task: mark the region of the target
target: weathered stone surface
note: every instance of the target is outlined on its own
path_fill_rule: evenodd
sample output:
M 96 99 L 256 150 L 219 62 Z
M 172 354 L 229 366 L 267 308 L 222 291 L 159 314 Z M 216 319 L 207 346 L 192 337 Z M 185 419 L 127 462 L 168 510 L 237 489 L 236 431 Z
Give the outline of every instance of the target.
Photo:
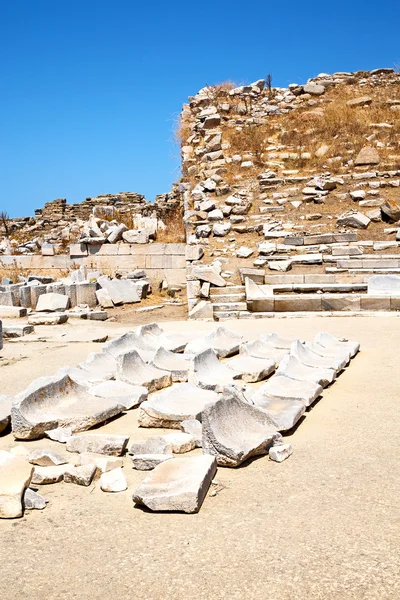
M 31 481 L 34 467 L 21 458 L 5 451 L 0 451 L 0 518 L 15 518 L 23 516 L 23 509 L 22 500 L 24 491 L 29 485 Z
M 293 452 L 292 446 L 289 444 L 281 444 L 283 445 L 274 446 L 269 449 L 269 458 L 276 462 L 282 462 L 291 456 Z
M 43 467 L 39 466 L 35 466 L 32 478 L 32 483 L 37 484 L 44 485 L 57 483 L 63 480 L 64 474 L 67 469 L 73 465 L 66 464 L 55 466 L 47 466 Z
M 30 463 L 35 465 L 42 466 L 55 466 L 62 465 L 68 463 L 67 459 L 58 453 L 50 449 L 38 449 L 30 452 L 28 459 Z
M 114 469 L 123 467 L 123 458 L 114 456 L 110 456 L 102 454 L 85 452 L 79 454 L 80 464 L 83 465 L 94 465 L 99 472 L 102 473 L 110 471 Z
M 190 311 L 188 315 L 189 319 L 200 320 L 213 320 L 213 307 L 212 303 L 204 300 L 199 301 Z
M 303 86 L 303 89 L 306 94 L 316 95 L 317 96 L 321 95 L 325 93 L 325 87 L 316 83 L 312 82 L 310 82 Z
M 268 377 L 275 369 L 275 360 L 271 359 L 270 360 L 261 358 L 257 358 L 249 356 L 242 355 L 233 359 L 226 364 L 227 367 L 240 374 L 242 380 L 251 383 L 260 381 Z
M 287 354 L 282 360 L 277 370 L 276 374 L 285 376 L 291 379 L 302 381 L 309 381 L 317 383 L 323 387 L 325 387 L 334 381 L 336 377 L 336 371 L 332 369 L 317 367 L 310 367 L 301 362 L 295 355 Z
M 69 427 L 60 427 L 47 431 L 45 431 L 45 436 L 54 441 L 55 441 L 62 443 L 66 443 L 67 439 L 72 436 L 72 429 Z
M 360 212 L 349 211 L 344 213 L 337 218 L 337 224 L 342 225 L 348 227 L 353 227 L 357 229 L 363 229 L 367 228 L 370 223 L 370 219 Z
M 275 399 L 260 395 L 258 397 L 254 395 L 250 398 L 256 407 L 266 412 L 272 419 L 278 431 L 280 432 L 289 430 L 293 428 L 305 412 L 306 408 L 305 403 L 296 400 L 281 398 L 275 398 Z
M 92 464 L 86 464 L 88 465 L 74 466 L 69 466 L 67 470 L 64 473 L 64 481 L 67 483 L 73 483 L 79 485 L 85 486 L 89 486 L 92 481 L 96 471 L 96 465 Z
M 121 456 L 124 452 L 128 443 L 129 437 L 124 435 L 116 435 L 96 433 L 92 433 L 88 434 L 78 435 L 73 436 L 67 440 L 66 450 L 70 452 L 79 452 L 77 453 L 89 452 L 109 455 L 114 456 Z
M 62 311 L 67 309 L 69 305 L 69 300 L 68 296 L 56 293 L 46 293 L 39 296 L 36 308 L 36 312 L 51 312 Z
M 191 377 L 194 384 L 204 389 L 218 392 L 222 391 L 226 386 L 230 386 L 234 384 L 234 379 L 239 379 L 240 375 L 236 372 L 229 369 L 226 366 L 219 362 L 217 354 L 213 349 L 210 348 L 200 353 L 195 355 L 193 361 L 193 373 Z
M 218 394 L 212 391 L 204 390 L 189 383 L 184 383 L 180 384 L 175 384 L 172 388 L 151 396 L 148 400 L 140 405 L 138 417 L 138 424 L 143 427 L 161 427 L 175 429 L 180 429 L 180 425 L 182 421 L 197 419 L 207 405 L 215 402 L 218 398 Z
M 61 313 L 55 313 L 51 314 L 35 314 L 29 315 L 28 320 L 28 324 L 36 326 L 41 325 L 57 325 L 66 323 L 68 320 L 68 315 Z
M 128 228 L 125 224 L 121 224 L 117 226 L 116 226 L 108 236 L 107 240 L 110 244 L 114 244 L 118 241 L 122 239 L 122 236 L 124 232 L 128 230 Z
M 396 275 L 375 275 L 368 278 L 368 294 L 375 296 L 400 296 L 400 276 Z
M 67 375 L 56 376 L 50 377 L 44 377 L 36 380 L 15 398 L 11 413 L 13 436 L 18 439 L 35 439 L 43 436 L 47 431 L 61 427 L 70 427 L 73 432 L 82 431 L 117 415 L 125 408 L 112 400 L 91 396 L 84 386 L 74 381 Z
M 85 362 L 79 364 L 78 367 L 88 373 L 88 378 L 92 381 L 102 381 L 112 379 L 115 377 L 117 370 L 117 363 L 114 357 L 108 352 L 99 352 L 95 353 L 89 353 L 89 354 Z
M 137 470 L 145 471 L 152 470 L 160 464 L 166 461 L 170 460 L 174 458 L 173 454 L 166 454 L 164 453 L 158 454 L 136 454 L 131 456 L 132 463 L 132 467 Z
M 342 348 L 342 347 L 349 351 L 350 355 L 353 357 L 359 352 L 360 348 L 360 343 L 346 340 L 347 339 L 340 339 L 336 338 L 330 334 L 325 332 L 318 332 L 315 337 L 315 341 L 320 345 L 327 348 Z
M 118 356 L 117 361 L 118 368 L 117 373 L 119 379 L 131 384 L 146 387 L 149 393 L 170 386 L 172 382 L 171 372 L 163 371 L 145 363 L 135 349 L 122 355 Z
M 172 444 L 166 440 L 165 436 L 156 436 L 150 439 L 140 442 L 134 442 L 129 449 L 129 453 L 133 455 L 154 454 L 172 454 Z
M 243 336 L 230 331 L 225 328 L 220 326 L 215 329 L 205 336 L 194 340 L 188 343 L 185 349 L 185 355 L 195 355 L 209 348 L 213 349 L 219 358 L 225 358 L 237 354 L 239 350 L 239 346 L 243 340 Z
M 172 433 L 164 435 L 163 437 L 166 442 L 171 445 L 173 454 L 179 454 L 189 452 L 195 448 L 196 446 L 195 438 L 187 433 L 179 431 Z
M 215 455 L 219 465 L 236 467 L 252 456 L 267 454 L 269 448 L 275 439 L 280 437 L 273 421 L 266 413 L 240 399 L 237 395 L 233 394 L 228 398 L 223 398 L 205 409 L 202 414 L 203 436 L 203 453 Z
M 204 265 L 200 266 L 196 266 L 192 268 L 192 276 L 194 279 L 198 279 L 202 281 L 208 282 L 216 286 L 221 287 L 226 286 L 226 281 L 217 271 L 212 265 Z
M 13 397 L 4 395 L 0 395 L 0 434 L 7 429 L 11 422 L 11 409 L 13 401 Z
M 102 289 L 96 290 L 96 296 L 98 304 L 103 308 L 113 308 L 114 304 L 109 293 L 108 292 L 105 288 L 100 288 Z
M 282 375 L 276 375 L 261 386 L 252 397 L 252 401 L 256 404 L 263 401 L 265 397 L 278 400 L 282 399 L 302 401 L 305 406 L 309 406 L 319 397 L 322 392 L 322 387 L 318 384 L 313 382 L 294 380 Z
M 394 200 L 386 199 L 384 203 L 380 207 L 383 220 L 389 222 L 395 222 L 400 220 L 400 207 Z
M 106 343 L 103 347 L 103 352 L 111 354 L 116 359 L 121 355 L 134 351 L 137 351 L 142 359 L 147 362 L 151 361 L 155 355 L 156 349 L 154 346 L 150 346 L 143 338 L 135 333 L 128 332 Z
M 346 363 L 346 361 L 341 358 L 331 357 L 323 357 L 318 355 L 307 346 L 298 341 L 294 341 L 291 347 L 290 353 L 298 359 L 302 363 L 310 367 L 315 367 L 329 369 L 336 371 L 342 370 Z
M 10 326 L 3 326 L 3 339 L 11 339 L 20 338 L 25 336 L 34 332 L 34 327 L 30 325 L 14 325 Z
M 128 243 L 133 244 L 147 244 L 149 241 L 149 232 L 145 230 L 126 230 L 122 235 L 123 240 Z
M 346 102 L 347 106 L 354 108 L 356 108 L 369 105 L 372 103 L 372 98 L 371 98 L 367 96 L 364 96 L 360 97 L 351 99 Z
M 144 401 L 147 400 L 148 394 L 148 390 L 143 386 L 132 385 L 121 381 L 105 381 L 87 389 L 90 394 L 97 397 L 112 399 L 119 404 L 124 407 L 125 410 L 129 410 L 138 406 Z
M 188 356 L 178 355 L 163 348 L 159 348 L 151 364 L 158 369 L 170 372 L 173 382 L 185 382 L 188 380 L 189 362 Z
M 195 440 L 195 444 L 197 448 L 202 447 L 202 425 L 200 421 L 196 419 L 188 419 L 180 422 L 180 426 L 183 432 L 190 434 Z
M 217 465 L 214 457 L 205 455 L 188 458 L 175 458 L 158 465 L 144 480 L 137 488 L 133 495 L 133 499 L 136 504 L 142 504 L 154 511 L 178 511 L 188 513 L 198 512 L 203 502 L 211 482 L 216 472 Z
M 265 340 L 261 339 L 250 342 L 247 342 L 240 345 L 239 351 L 240 355 L 270 360 L 274 360 L 278 365 L 287 352 L 287 349 L 277 348 L 269 342 Z
M 24 493 L 23 500 L 23 505 L 26 510 L 34 510 L 32 509 L 43 510 L 46 506 L 46 502 L 49 502 L 45 498 L 40 495 L 30 488 L 26 488 Z
M 321 345 L 316 342 L 305 342 L 304 346 L 313 353 L 318 356 L 329 359 L 337 360 L 338 370 L 340 370 L 347 366 L 350 360 L 351 356 L 349 350 L 343 347 L 342 348 L 336 347 L 327 348 Z
M 98 279 L 98 283 L 101 285 L 102 289 L 105 289 L 114 305 L 118 305 L 128 303 L 136 303 L 141 301 L 141 293 L 138 287 L 134 281 L 128 279 L 124 280 L 115 279 L 111 280 L 103 276 Z
M 137 335 L 144 340 L 144 342 L 155 349 L 162 348 L 172 352 L 182 352 L 191 336 L 189 333 L 189 335 L 173 333 L 167 333 L 156 323 L 149 323 L 151 324 L 144 325 L 137 328 Z
M 376 165 L 380 163 L 380 157 L 378 151 L 374 148 L 370 146 L 364 146 L 361 150 L 357 156 L 354 163 L 356 166 L 371 165 Z
M 101 475 L 100 482 L 100 487 L 102 491 L 107 492 L 119 492 L 123 491 L 127 489 L 127 485 L 126 480 L 121 468 L 117 468 L 110 471 L 106 472 Z

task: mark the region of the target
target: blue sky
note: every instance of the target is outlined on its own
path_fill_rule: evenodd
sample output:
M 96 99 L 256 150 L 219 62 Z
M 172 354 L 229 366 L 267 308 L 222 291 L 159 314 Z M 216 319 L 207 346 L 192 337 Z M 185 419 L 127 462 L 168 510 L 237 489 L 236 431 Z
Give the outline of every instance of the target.
M 292 82 L 301 83 L 320 72 L 367 69 L 400 64 L 399 24 L 400 2 L 384 0 L 378 4 L 369 0 L 322 2 L 297 1 L 273 2 L 263 1 L 197 2 L 181 1 L 140 3 L 135 0 L 0 0 L 0 161 L 1 189 L 0 210 L 8 210 L 11 216 L 29 215 L 46 202 L 58 197 L 66 197 L 69 202 L 79 202 L 90 196 L 121 191 L 138 191 L 152 201 L 156 194 L 168 191 L 172 182 L 179 177 L 179 150 L 173 142 L 173 128 L 183 102 L 205 85 L 225 81 L 250 82 L 271 73 L 275 86 L 285 86 Z

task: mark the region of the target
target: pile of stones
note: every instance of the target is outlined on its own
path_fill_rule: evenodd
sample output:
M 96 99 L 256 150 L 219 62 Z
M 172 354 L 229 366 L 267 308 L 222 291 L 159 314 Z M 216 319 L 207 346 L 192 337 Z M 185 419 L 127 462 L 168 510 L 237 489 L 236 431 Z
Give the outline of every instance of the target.
M 133 492 L 133 501 L 154 511 L 198 512 L 219 467 L 237 467 L 251 457 L 269 455 L 271 460 L 281 462 L 292 454 L 292 446 L 284 442 L 284 435 L 298 425 L 309 407 L 321 396 L 324 387 L 331 385 L 359 350 L 359 343 L 338 339 L 326 333 L 318 333 L 313 342 L 284 339 L 273 333 L 261 335 L 257 340 L 248 341 L 242 336 L 220 327 L 201 337 L 167 333 L 155 323 L 125 334 L 105 344 L 101 352 L 90 354 L 85 362 L 75 367 L 63 367 L 54 376 L 40 378 L 15 397 L 0 397 L 0 431 L 6 432 L 10 424 L 15 440 L 49 439 L 65 445 L 67 455 L 45 447 L 32 452 L 18 445 L 0 453 L 0 518 L 12 518 L 22 516 L 24 508 L 44 508 L 47 500 L 37 493 L 37 486 L 61 481 L 87 486 L 98 476 L 103 492 L 118 492 L 128 489 L 122 468 L 129 465 L 135 469 L 150 472 Z M 157 435 L 145 441 L 129 440 L 128 436 L 84 432 L 130 410 L 137 410 L 139 427 L 171 429 L 172 433 Z M 175 456 L 194 451 L 190 457 Z

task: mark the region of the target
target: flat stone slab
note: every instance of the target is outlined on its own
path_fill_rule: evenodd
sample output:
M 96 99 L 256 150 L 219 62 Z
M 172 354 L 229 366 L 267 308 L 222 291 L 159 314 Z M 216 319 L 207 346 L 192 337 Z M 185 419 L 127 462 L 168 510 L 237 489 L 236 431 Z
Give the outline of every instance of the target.
M 13 339 L 23 337 L 30 334 L 34 332 L 34 327 L 31 325 L 7 325 L 3 327 L 3 339 Z
M 7 429 L 11 422 L 11 409 L 14 398 L 10 396 L 0 395 L 0 434 Z
M 19 318 L 26 317 L 27 313 L 27 309 L 23 307 L 8 306 L 0 305 L 0 319 L 11 318 Z
M 161 370 L 171 372 L 172 382 L 188 382 L 189 361 L 190 359 L 186 356 L 177 354 L 173 352 L 169 351 L 162 347 L 159 347 L 151 364 L 151 365 Z
M 315 337 L 315 342 L 326 348 L 337 348 L 345 348 L 349 351 L 351 356 L 353 357 L 359 352 L 360 348 L 360 343 L 337 338 L 330 334 L 325 332 L 318 332 Z
M 23 516 L 23 508 L 22 499 L 26 488 L 28 488 L 32 478 L 34 467 L 22 458 L 5 451 L 0 451 L 0 518 L 15 518 Z
M 129 451 L 130 455 L 167 454 L 172 454 L 172 444 L 165 439 L 165 436 L 156 436 L 150 439 L 140 442 L 135 442 L 130 446 Z
M 283 398 L 270 398 L 266 396 L 258 396 L 255 400 L 253 395 L 252 399 L 255 403 L 255 406 L 261 410 L 265 411 L 272 419 L 276 427 L 279 432 L 287 431 L 293 428 L 305 412 L 306 408 L 305 404 L 303 402 L 296 400 L 290 400 Z
M 345 348 L 339 348 L 335 347 L 327 348 L 321 345 L 316 342 L 305 342 L 304 346 L 312 352 L 319 356 L 323 358 L 328 358 L 336 359 L 340 361 L 340 365 L 339 370 L 347 366 L 350 361 L 351 356 L 349 350 Z
M 161 347 L 172 352 L 183 352 L 188 342 L 193 336 L 192 334 L 187 335 L 172 333 L 167 333 L 156 323 L 152 323 L 150 324 L 144 325 L 137 328 L 137 334 L 143 338 L 144 342 L 156 349 Z
M 276 372 L 277 375 L 282 375 L 291 379 L 302 381 L 307 381 L 319 384 L 323 387 L 325 387 L 334 381 L 336 377 L 336 370 L 319 367 L 311 367 L 304 364 L 295 356 L 288 353 L 282 360 Z
M 137 488 L 133 495 L 133 501 L 137 504 L 142 504 L 154 511 L 176 511 L 188 513 L 194 513 L 198 512 L 204 500 L 211 482 L 216 472 L 217 466 L 215 458 L 208 455 L 185 458 L 175 458 L 159 464 L 143 481 Z
M 240 374 L 241 379 L 246 382 L 253 383 L 265 379 L 275 371 L 275 361 L 271 359 L 265 359 L 248 356 L 243 355 L 233 359 L 226 363 L 227 367 L 235 372 Z
M 279 349 L 274 346 L 268 342 L 264 341 L 260 339 L 255 341 L 247 342 L 240 345 L 239 352 L 241 356 L 252 356 L 250 357 L 265 359 L 274 361 L 277 366 L 288 351 L 285 349 Z
M 57 483 L 63 480 L 64 474 L 67 469 L 74 465 L 66 464 L 55 466 L 35 466 L 32 478 L 32 483 L 39 485 L 45 485 Z
M 177 431 L 163 436 L 166 442 L 172 446 L 172 452 L 175 454 L 182 454 L 194 450 L 196 446 L 196 442 L 194 437 L 187 433 Z
M 94 465 L 99 472 L 102 473 L 107 472 L 114 469 L 123 467 L 123 459 L 120 457 L 112 456 L 96 453 L 84 452 L 79 454 L 80 465 Z
M 106 380 L 115 378 L 117 371 L 117 363 L 115 357 L 107 352 L 100 352 L 96 353 L 89 353 L 89 354 L 85 362 L 78 364 L 78 368 L 88 372 L 93 379 Z
M 265 397 L 278 400 L 283 399 L 300 401 L 306 406 L 310 406 L 321 394 L 323 388 L 319 384 L 307 381 L 294 380 L 282 375 L 275 375 L 259 388 L 252 397 L 253 402 L 256 404 L 263 400 Z
M 54 313 L 52 314 L 33 314 L 29 315 L 28 320 L 28 324 L 33 325 L 54 325 L 63 324 L 68 321 L 68 315 L 61 313 Z
M 135 350 L 118 356 L 117 361 L 117 375 L 118 379 L 130 384 L 146 387 L 149 393 L 159 390 L 172 385 L 172 377 L 170 372 L 158 369 L 151 365 L 145 363 L 142 359 L 137 351 Z
M 157 349 L 151 346 L 140 336 L 135 333 L 128 332 L 106 343 L 103 347 L 103 352 L 108 352 L 116 359 L 121 355 L 135 350 L 146 363 L 153 359 Z
M 375 296 L 400 296 L 400 276 L 396 275 L 376 275 L 369 277 L 367 284 L 367 294 Z
M 88 465 L 73 466 L 69 466 L 67 470 L 64 473 L 64 483 L 71 483 L 84 486 L 89 486 L 93 479 L 96 472 L 96 466 L 93 464 L 86 464 Z
M 112 399 L 127 410 L 138 407 L 143 401 L 147 400 L 148 394 L 147 387 L 133 385 L 120 381 L 105 381 L 87 389 L 89 393 L 94 396 L 103 398 Z
M 151 396 L 147 401 L 142 403 L 139 408 L 138 420 L 138 424 L 143 427 L 156 427 L 163 428 L 180 429 L 182 421 L 198 419 L 206 406 L 218 400 L 218 394 L 212 391 L 202 389 L 189 383 L 176 384 L 169 389 Z
M 319 367 L 331 369 L 338 371 L 342 369 L 345 363 L 343 360 L 330 357 L 323 357 L 316 354 L 307 346 L 295 340 L 292 345 L 290 353 L 297 358 L 301 362 L 306 365 L 310 367 Z
M 237 334 L 230 331 L 223 327 L 217 327 L 217 328 L 204 337 L 196 339 L 188 343 L 185 350 L 185 354 L 191 355 L 195 355 L 211 347 L 216 353 L 218 357 L 223 358 L 231 356 L 238 353 L 239 347 L 243 340 L 243 336 Z
M 236 467 L 251 457 L 266 454 L 275 439 L 281 438 L 273 420 L 268 414 L 232 395 L 231 397 L 222 398 L 202 412 L 203 437 L 202 444 L 204 453 L 215 456 L 218 464 L 225 466 Z
M 45 377 L 37 379 L 21 393 L 15 397 L 11 412 L 12 429 L 15 439 L 36 439 L 44 436 L 46 432 L 61 427 L 70 427 L 73 433 L 86 430 L 123 412 L 124 407 L 113 400 L 93 396 L 89 394 L 84 386 L 74 381 L 67 375 L 57 375 L 52 377 Z
M 31 464 L 42 466 L 55 466 L 62 465 L 68 463 L 67 459 L 58 453 L 50 449 L 36 449 L 29 453 L 28 460 Z
M 77 435 L 73 436 L 67 440 L 66 449 L 70 452 L 76 452 L 78 453 L 89 452 L 114 456 L 121 456 L 124 452 L 128 443 L 129 437 L 122 435 L 116 435 L 96 433 L 88 433 L 90 434 Z
M 240 378 L 240 374 L 223 365 L 218 359 L 216 352 L 212 349 L 208 349 L 194 356 L 193 363 L 193 373 L 191 377 L 194 384 L 204 389 L 218 392 L 223 390 L 226 386 L 230 386 L 234 384 L 234 380 Z

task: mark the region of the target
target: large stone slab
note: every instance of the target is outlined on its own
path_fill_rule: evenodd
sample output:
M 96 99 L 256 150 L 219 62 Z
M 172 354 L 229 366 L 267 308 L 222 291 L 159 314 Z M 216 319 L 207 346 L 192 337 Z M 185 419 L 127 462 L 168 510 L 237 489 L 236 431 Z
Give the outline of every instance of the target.
M 78 364 L 79 368 L 89 373 L 91 379 L 97 379 L 101 381 L 107 380 L 115 378 L 117 370 L 117 363 L 115 357 L 108 352 L 99 352 L 95 353 L 89 353 L 89 354 L 85 362 Z
M 190 334 L 186 335 L 173 333 L 166 333 L 157 323 L 151 323 L 137 328 L 137 333 L 144 341 L 148 345 L 156 349 L 162 347 L 167 350 L 174 352 L 182 352 L 188 342 L 193 336 Z
M 102 277 L 98 279 L 98 281 L 102 288 L 106 290 L 114 305 L 129 303 L 136 303 L 141 301 L 141 293 L 139 287 L 130 279 L 122 280 L 115 279 L 111 280 L 106 277 Z
M 171 372 L 172 382 L 188 382 L 189 361 L 189 357 L 177 354 L 169 351 L 162 347 L 160 347 L 157 351 L 151 365 L 161 370 Z
M 193 279 L 197 279 L 202 281 L 207 282 L 219 287 L 223 287 L 226 286 L 226 282 L 223 278 L 212 265 L 197 266 L 192 267 L 191 274 Z
M 153 359 L 157 349 L 153 346 L 150 346 L 143 338 L 135 333 L 128 332 L 104 344 L 103 351 L 111 354 L 115 358 L 123 354 L 136 350 L 145 362 L 149 362 Z
M 36 439 L 44 436 L 45 432 L 60 427 L 70 427 L 73 432 L 82 431 L 113 417 L 121 413 L 125 408 L 113 400 L 93 396 L 88 393 L 86 387 L 76 382 L 67 375 L 56 375 L 52 377 L 45 377 L 37 379 L 21 393 L 15 397 L 11 412 L 12 428 L 13 434 L 16 439 Z
M 336 371 L 332 369 L 317 367 L 311 367 L 304 364 L 295 356 L 288 353 L 282 360 L 276 372 L 277 375 L 282 375 L 291 379 L 313 382 L 325 387 L 334 381 L 336 377 Z
M 353 358 L 360 350 L 360 343 L 337 338 L 330 334 L 325 332 L 318 332 L 315 337 L 315 341 L 322 346 L 326 348 L 336 347 L 340 348 L 343 347 L 347 349 Z
M 185 355 L 195 355 L 209 348 L 213 349 L 219 358 L 225 358 L 238 353 L 239 347 L 243 340 L 243 336 L 230 331 L 223 327 L 219 326 L 208 334 L 203 337 L 198 338 L 188 343 L 185 349 Z
M 194 356 L 193 363 L 193 372 L 191 375 L 192 383 L 204 389 L 218 392 L 223 390 L 226 386 L 230 386 L 234 384 L 234 379 L 240 379 L 240 374 L 224 366 L 218 359 L 216 352 L 211 348 Z
M 310 367 L 319 367 L 331 369 L 338 371 L 344 367 L 345 361 L 336 358 L 319 356 L 303 343 L 302 345 L 299 341 L 295 341 L 292 345 L 290 352 L 293 355 L 302 363 Z
M 316 342 L 305 342 L 304 345 L 306 348 L 310 350 L 318 356 L 320 356 L 323 358 L 329 358 L 336 359 L 341 362 L 340 365 L 340 369 L 344 368 L 349 363 L 351 355 L 348 349 L 344 348 L 336 348 L 332 347 L 327 349 Z
M 143 427 L 158 427 L 175 429 L 179 429 L 182 421 L 198 419 L 201 418 L 201 414 L 206 406 L 218 400 L 218 394 L 212 391 L 202 389 L 189 383 L 174 384 L 172 388 L 153 395 L 145 402 L 140 405 L 138 417 L 138 424 Z
M 269 415 L 244 401 L 234 394 L 229 397 L 223 398 L 205 409 L 202 414 L 203 434 L 202 445 L 204 453 L 214 455 L 219 465 L 236 467 L 252 456 L 267 454 L 270 446 L 279 436 L 274 421 Z
M 23 507 L 22 500 L 25 489 L 28 488 L 32 478 L 34 467 L 22 458 L 5 451 L 0 451 L 0 518 L 15 518 L 23 516 Z
M 57 293 L 46 293 L 39 296 L 36 308 L 35 310 L 38 312 L 54 312 L 66 310 L 69 306 L 69 300 L 68 296 Z
M 71 436 L 67 441 L 66 448 L 69 452 L 85 453 L 89 452 L 91 453 L 104 454 L 112 456 L 121 456 L 124 452 L 128 443 L 129 437 L 124 435 L 93 433 L 88 434 L 78 435 Z
M 275 375 L 258 389 L 252 397 L 252 401 L 257 404 L 263 401 L 266 397 L 272 399 L 279 400 L 283 399 L 290 400 L 296 400 L 301 402 L 308 407 L 319 397 L 323 389 L 319 384 L 307 381 L 294 380 L 282 375 Z
M 369 277 L 367 284 L 368 285 L 367 292 L 369 295 L 376 296 L 400 296 L 400 276 L 396 275 L 376 275 Z
M 194 513 L 198 512 L 203 502 L 211 482 L 216 472 L 217 466 L 215 458 L 208 455 L 185 458 L 175 458 L 158 465 L 144 480 L 137 488 L 133 495 L 133 499 L 136 504 L 142 504 L 154 511 L 178 511 L 188 513 Z
M 257 382 L 267 378 L 275 369 L 275 361 L 272 359 L 257 358 L 249 356 L 242 355 L 233 359 L 226 363 L 226 366 L 239 374 L 241 379 L 246 382 L 251 383 Z
M 118 368 L 117 373 L 118 379 L 131 384 L 146 387 L 149 393 L 153 392 L 172 385 L 172 378 L 171 373 L 167 371 L 163 371 L 145 363 L 142 359 L 137 351 L 134 350 L 118 356 L 117 361 Z
M 124 407 L 125 410 L 129 410 L 138 406 L 144 401 L 147 400 L 148 394 L 147 388 L 143 386 L 132 385 L 121 381 L 105 381 L 87 389 L 89 393 L 94 396 L 103 398 L 112 399 L 119 404 Z
M 283 398 L 270 398 L 267 396 L 257 396 L 254 402 L 254 395 L 251 399 L 256 407 L 266 412 L 270 416 L 279 432 L 287 431 L 293 428 L 305 412 L 306 408 L 305 404 L 297 400 L 290 400 Z
M 274 360 L 275 364 L 279 364 L 280 362 L 287 352 L 287 349 L 281 349 L 277 348 L 270 343 L 261 339 L 256 341 L 248 342 L 244 343 L 240 345 L 239 350 L 240 355 L 247 356 L 269 360 Z

